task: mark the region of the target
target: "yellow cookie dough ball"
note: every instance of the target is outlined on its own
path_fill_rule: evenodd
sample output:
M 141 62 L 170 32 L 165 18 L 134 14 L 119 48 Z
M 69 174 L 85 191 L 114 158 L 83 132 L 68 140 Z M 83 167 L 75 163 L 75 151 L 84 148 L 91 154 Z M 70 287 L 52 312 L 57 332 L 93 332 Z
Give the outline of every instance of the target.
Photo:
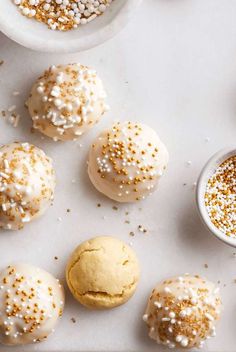
M 54 169 L 52 165 L 52 160 L 40 149 L 35 146 L 28 143 L 12 143 L 0 147 L 0 228 L 11 230 L 15 230 L 23 228 L 25 224 L 41 216 L 49 207 L 53 199 L 55 186 L 56 182 Z
M 106 94 L 101 80 L 97 75 L 96 71 L 80 64 L 75 63 L 73 64 L 52 66 L 37 80 L 33 86 L 27 103 L 29 111 L 33 121 L 34 128 L 38 130 L 55 141 L 59 140 L 63 141 L 76 139 L 99 121 L 108 107 L 105 103 Z
M 123 242 L 115 238 L 108 236 L 103 236 L 91 239 L 78 246 L 73 253 L 67 265 L 66 276 L 68 285 L 74 297 L 82 304 L 90 308 L 97 309 L 113 308 L 122 304 L 129 300 L 134 293 L 139 279 L 139 266 L 137 258 L 133 250 Z
M 113 127 L 102 132 L 94 142 L 90 148 L 88 164 L 88 173 L 91 181 L 96 189 L 108 197 L 119 202 L 134 202 L 144 199 L 154 191 L 167 166 L 168 160 L 168 153 L 164 144 L 162 143 L 154 130 L 143 124 L 131 122 L 123 122 L 121 123 L 116 123 Z
M 0 272 L 0 343 L 7 345 L 21 345 L 39 342 L 45 340 L 54 330 L 59 318 L 62 314 L 64 306 L 64 291 L 59 281 L 50 274 L 42 269 L 26 264 L 18 263 L 9 266 Z
M 198 276 L 191 276 L 187 275 L 171 278 L 159 284 L 156 287 L 152 292 L 148 302 L 147 308 L 143 318 L 149 329 L 149 336 L 159 344 L 165 345 L 170 348 L 200 348 L 204 346 L 204 341 L 209 338 L 215 336 L 216 324 L 220 317 L 221 309 L 221 300 L 219 294 L 219 289 L 211 282 Z

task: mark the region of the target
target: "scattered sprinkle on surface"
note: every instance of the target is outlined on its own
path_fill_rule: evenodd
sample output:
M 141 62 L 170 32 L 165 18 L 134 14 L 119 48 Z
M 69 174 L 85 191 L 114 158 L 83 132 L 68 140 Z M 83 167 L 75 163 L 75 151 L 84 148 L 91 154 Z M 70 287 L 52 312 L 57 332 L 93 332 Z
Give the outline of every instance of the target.
M 141 225 L 139 225 L 138 228 L 139 231 L 145 233 L 147 233 L 147 229 L 146 229 Z
M 18 125 L 20 120 L 20 115 L 15 112 L 14 113 L 15 107 L 16 106 L 12 106 L 6 110 L 2 110 L 0 113 L 0 117 L 4 119 L 7 123 L 11 125 L 15 128 L 19 126 Z

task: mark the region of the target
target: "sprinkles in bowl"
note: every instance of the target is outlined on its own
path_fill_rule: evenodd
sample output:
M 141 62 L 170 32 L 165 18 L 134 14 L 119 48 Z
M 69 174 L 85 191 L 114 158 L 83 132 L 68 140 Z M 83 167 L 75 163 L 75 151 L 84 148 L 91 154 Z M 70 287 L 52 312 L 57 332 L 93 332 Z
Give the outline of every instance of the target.
M 205 205 L 209 216 L 212 223 L 224 234 L 230 237 L 236 238 L 236 155 L 233 155 L 220 164 L 216 170 L 209 179 L 206 187 L 205 198 Z
M 98 16 L 102 15 L 110 5 L 113 0 L 13 0 L 14 4 L 17 5 L 22 14 L 27 17 L 32 18 L 47 25 L 49 29 L 53 30 L 66 31 L 77 28 L 81 24 L 83 25 L 88 23 L 95 19 Z

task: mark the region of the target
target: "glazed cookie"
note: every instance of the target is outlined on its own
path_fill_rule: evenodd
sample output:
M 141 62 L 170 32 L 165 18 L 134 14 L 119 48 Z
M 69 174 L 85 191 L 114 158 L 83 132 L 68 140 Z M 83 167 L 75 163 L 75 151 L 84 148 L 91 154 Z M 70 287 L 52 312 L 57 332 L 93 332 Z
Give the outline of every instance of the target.
M 153 291 L 149 299 L 145 315 L 142 317 L 149 327 L 149 336 L 159 344 L 163 344 L 171 348 L 201 348 L 205 340 L 215 335 L 215 326 L 220 317 L 221 307 L 221 300 L 219 294 L 219 289 L 212 283 L 197 276 L 183 275 L 185 276 L 171 278 L 157 285 Z
M 39 342 L 45 339 L 53 332 L 58 319 L 62 315 L 64 304 L 64 292 L 62 287 L 57 279 L 47 272 L 36 267 L 26 264 L 17 264 L 9 266 L 0 273 L 0 343 L 8 345 L 14 345 L 27 344 Z
M 98 191 L 104 194 L 108 197 L 119 202 L 134 202 L 144 199 L 153 192 L 168 163 L 168 153 L 165 146 L 160 140 L 155 131 L 143 124 L 130 122 L 116 123 L 111 129 L 106 130 L 99 135 L 92 145 L 90 149 L 88 164 L 88 173 L 91 181 Z
M 0 228 L 14 230 L 23 228 L 25 223 L 29 222 L 43 214 L 50 205 L 53 198 L 55 185 L 56 181 L 51 159 L 45 155 L 43 151 L 35 146 L 27 143 L 12 143 L 0 147 Z
M 82 304 L 90 308 L 97 309 L 113 308 L 122 304 L 129 300 L 134 293 L 139 279 L 139 265 L 136 255 L 130 247 L 118 239 L 108 236 L 92 238 L 78 246 L 73 253 L 67 265 L 66 276 L 68 285 L 74 297 Z
M 41 132 L 55 141 L 60 140 L 64 141 L 69 140 L 75 140 L 100 120 L 102 116 L 108 107 L 105 103 L 106 94 L 104 90 L 102 82 L 94 70 L 80 64 L 73 64 L 52 66 L 39 78 L 33 86 L 27 104 L 31 116 L 33 121 L 33 127 Z

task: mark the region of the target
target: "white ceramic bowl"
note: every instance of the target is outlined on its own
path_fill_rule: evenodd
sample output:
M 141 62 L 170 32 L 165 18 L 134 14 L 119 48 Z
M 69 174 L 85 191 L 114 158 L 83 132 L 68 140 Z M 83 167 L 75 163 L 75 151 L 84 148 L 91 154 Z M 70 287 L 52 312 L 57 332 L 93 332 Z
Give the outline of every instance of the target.
M 206 208 L 204 199 L 206 188 L 208 181 L 211 176 L 216 170 L 220 164 L 232 156 L 236 154 L 236 146 L 230 147 L 222 150 L 215 154 L 207 163 L 203 169 L 198 180 L 196 196 L 197 204 L 201 217 L 203 221 L 211 232 L 218 238 L 222 241 L 231 246 L 236 247 L 236 238 L 229 237 L 223 233 L 216 227 L 214 225 L 211 221 Z
M 142 0 L 115 0 L 110 6 L 105 13 L 86 25 L 81 25 L 77 29 L 65 32 L 53 31 L 48 29 L 46 25 L 38 22 L 36 20 L 27 18 L 22 15 L 16 5 L 10 0 L 0 0 L 0 30 L 11 39 L 24 46 L 34 50 L 43 52 L 64 53 L 82 51 L 91 48 L 100 44 L 111 38 L 123 28 L 128 22 L 135 10 Z

